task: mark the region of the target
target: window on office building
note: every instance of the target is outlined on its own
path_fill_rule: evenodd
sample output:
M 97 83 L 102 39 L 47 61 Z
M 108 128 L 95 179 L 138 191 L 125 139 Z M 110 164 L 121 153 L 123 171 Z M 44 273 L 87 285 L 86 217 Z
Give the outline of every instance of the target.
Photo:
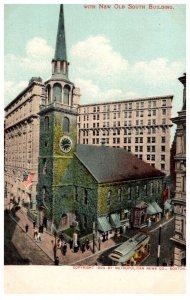
M 139 111 L 137 109 L 136 113 L 136 117 L 139 117 Z
M 132 103 L 130 101 L 129 105 L 129 109 L 132 109 Z
M 150 146 L 147 146 L 147 152 L 150 152 Z
M 124 143 L 127 143 L 127 139 L 128 138 L 124 137 Z
M 103 116 L 103 120 L 107 119 L 106 118 L 106 114 L 104 112 Z
M 127 112 L 124 112 L 124 118 L 127 118 Z
M 162 124 L 165 125 L 166 123 L 166 119 L 164 117 L 162 120 Z
M 115 112 L 113 118 L 116 119 L 116 114 Z
M 162 100 L 162 106 L 166 106 L 166 100 Z
M 161 164 L 161 170 L 165 170 L 165 164 Z
M 143 152 L 143 146 L 139 146 L 139 152 Z
M 161 155 L 161 160 L 164 161 L 165 161 L 165 155 Z
M 138 137 L 135 137 L 135 143 L 138 143 Z
M 152 152 L 155 152 L 155 146 L 152 146 Z
M 94 105 L 93 110 L 93 112 L 96 112 L 96 107 Z
M 165 152 L 165 146 L 161 146 L 161 151 L 164 152 Z
M 95 144 L 95 138 L 91 139 L 93 140 L 93 144 Z
M 130 153 L 131 151 L 131 146 L 127 146 L 129 147 L 127 148 Z
M 138 152 L 138 146 L 135 146 L 135 152 Z
M 131 143 L 131 137 L 128 137 L 128 143 Z
M 151 155 L 151 160 L 154 161 L 155 161 L 155 155 Z
M 142 142 L 143 144 L 143 137 L 140 137 L 139 139 L 141 144 Z
M 166 142 L 166 137 L 164 135 L 161 139 L 161 142 L 164 143 Z
M 147 137 L 147 143 L 150 143 L 151 142 L 151 138 L 149 137 Z
M 155 143 L 156 141 L 156 137 L 152 137 L 152 143 Z
M 150 158 L 150 155 L 147 155 L 147 159 L 149 162 Z

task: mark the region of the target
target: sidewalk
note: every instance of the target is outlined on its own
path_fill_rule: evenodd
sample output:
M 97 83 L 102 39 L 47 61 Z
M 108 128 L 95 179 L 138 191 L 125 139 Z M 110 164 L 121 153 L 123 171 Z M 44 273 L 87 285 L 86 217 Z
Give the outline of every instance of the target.
M 56 254 L 59 258 L 60 265 L 71 265 L 79 263 L 81 261 L 85 260 L 90 257 L 96 256 L 102 252 L 111 248 L 121 243 L 130 238 L 136 234 L 140 231 L 146 234 L 150 234 L 159 228 L 160 224 L 163 226 L 169 222 L 174 218 L 172 217 L 167 220 L 164 217 L 161 221 L 154 224 L 150 227 L 143 228 L 143 230 L 135 229 L 130 229 L 126 231 L 126 234 L 122 234 L 119 238 L 113 238 L 109 239 L 104 242 L 101 242 L 100 252 L 96 244 L 95 245 L 95 253 L 93 253 L 92 248 L 92 241 L 90 244 L 90 248 L 82 253 L 80 249 L 77 253 L 74 253 L 72 249 L 71 250 L 68 243 L 67 246 L 67 251 L 65 257 L 62 253 L 60 249 L 58 249 Z M 52 260 L 52 264 L 54 264 L 54 252 L 53 248 L 55 243 L 55 237 L 50 232 L 45 232 L 41 233 L 41 241 L 37 243 L 34 239 L 34 230 L 32 221 L 21 208 L 21 209 L 16 212 L 16 216 L 14 218 L 10 213 L 10 217 L 20 226 L 25 233 L 25 225 L 28 224 L 29 226 L 27 234 L 40 249 Z
M 32 221 L 25 213 L 22 209 L 21 209 L 16 212 L 16 216 L 15 217 L 10 214 L 10 216 L 23 230 L 25 233 L 25 225 L 28 224 L 29 228 L 28 227 L 28 232 L 26 233 L 47 256 L 52 260 L 52 264 L 54 264 L 54 252 L 53 248 L 55 243 L 55 238 L 52 233 L 46 232 L 41 233 L 41 241 L 37 243 L 34 239 L 34 230 Z M 92 248 L 92 243 L 90 243 L 90 248 L 84 252 L 82 253 L 80 249 L 77 253 L 74 253 L 72 249 L 71 250 L 68 243 L 67 245 L 67 251 L 65 256 L 62 254 L 60 249 L 57 249 L 57 253 L 56 254 L 59 258 L 60 265 L 71 265 L 86 259 L 90 256 L 92 257 L 93 256 L 101 253 L 102 252 L 119 244 L 125 239 L 127 240 L 127 237 L 119 237 L 117 238 L 109 239 L 104 242 L 101 243 L 100 251 L 99 251 L 97 246 L 95 243 L 95 253 L 93 253 Z M 38 229 L 37 225 L 36 228 Z

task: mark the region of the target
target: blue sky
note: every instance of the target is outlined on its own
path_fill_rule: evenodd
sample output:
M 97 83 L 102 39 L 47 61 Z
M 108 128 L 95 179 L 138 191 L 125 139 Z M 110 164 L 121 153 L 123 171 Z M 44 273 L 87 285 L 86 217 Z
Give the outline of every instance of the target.
M 97 4 L 95 9 L 85 9 L 82 4 L 64 5 L 67 50 L 67 54 L 70 65 L 69 77 L 81 90 L 81 103 L 86 103 L 134 98 L 141 97 L 170 94 L 174 94 L 173 109 L 173 117 L 182 107 L 182 84 L 176 79 L 186 71 L 185 66 L 186 46 L 185 19 L 186 9 L 185 5 L 173 5 L 173 10 L 150 10 L 146 4 L 146 9 L 128 9 L 127 4 L 125 9 L 115 9 L 113 3 L 110 9 L 100 9 Z M 54 53 L 59 11 L 59 4 L 26 4 L 6 4 L 4 8 L 5 20 L 5 37 L 4 41 L 5 65 L 5 106 L 25 87 L 32 76 L 41 76 L 45 82 L 51 75 L 51 60 Z

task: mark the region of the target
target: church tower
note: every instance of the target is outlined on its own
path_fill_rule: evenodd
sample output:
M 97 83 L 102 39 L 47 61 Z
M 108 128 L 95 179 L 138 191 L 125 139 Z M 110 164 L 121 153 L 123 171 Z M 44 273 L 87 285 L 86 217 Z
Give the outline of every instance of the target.
M 80 90 L 68 79 L 68 70 L 69 64 L 67 60 L 65 31 L 63 5 L 61 3 L 60 9 L 58 26 L 55 53 L 52 63 L 52 75 L 50 79 L 45 82 L 46 97 L 40 108 L 40 144 L 39 167 L 38 203 L 39 213 L 39 224 L 45 224 L 47 219 L 49 226 L 58 228 L 61 221 L 63 226 L 67 227 L 71 221 L 72 217 L 72 206 L 74 194 L 73 188 L 72 167 L 73 153 L 75 152 L 77 140 L 77 107 L 79 103 L 80 95 Z

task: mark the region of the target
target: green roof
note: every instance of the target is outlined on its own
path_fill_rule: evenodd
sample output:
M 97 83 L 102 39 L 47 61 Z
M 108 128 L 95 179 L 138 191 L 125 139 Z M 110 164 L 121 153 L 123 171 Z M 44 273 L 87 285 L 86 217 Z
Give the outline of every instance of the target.
M 61 4 L 60 7 L 59 20 L 57 34 L 56 47 L 55 51 L 54 60 L 67 61 L 66 49 L 65 32 L 64 21 L 63 4 Z

